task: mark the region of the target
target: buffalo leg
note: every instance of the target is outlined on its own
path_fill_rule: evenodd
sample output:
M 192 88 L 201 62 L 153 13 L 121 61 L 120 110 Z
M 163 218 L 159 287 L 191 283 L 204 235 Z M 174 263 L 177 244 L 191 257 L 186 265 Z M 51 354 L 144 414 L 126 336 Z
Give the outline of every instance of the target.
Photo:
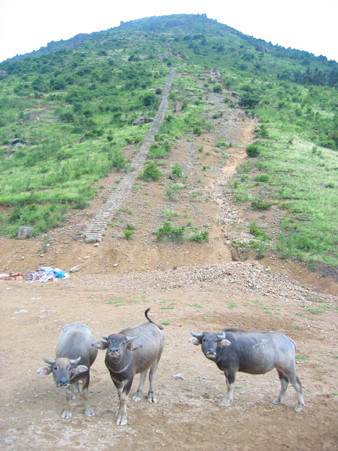
M 71 388 L 67 387 L 66 390 L 66 401 L 64 407 L 63 413 L 62 414 L 62 418 L 64 418 L 68 419 L 72 417 L 71 406 L 72 392 Z
M 297 394 L 298 400 L 298 404 L 294 410 L 297 412 L 300 412 L 304 406 L 305 405 L 302 393 L 302 387 L 301 382 L 296 373 L 295 367 L 293 365 L 293 367 L 286 375 L 289 381 L 293 386 L 294 387 Z
M 120 400 L 123 389 L 124 384 L 122 383 L 124 382 L 115 381 L 111 375 L 111 377 L 113 382 L 117 390 L 118 397 L 119 399 L 119 407 L 116 413 L 116 416 L 117 418 L 120 413 L 121 405 Z
M 281 389 L 279 394 L 277 398 L 272 401 L 273 404 L 278 404 L 282 402 L 286 391 L 289 384 L 289 380 L 288 379 L 281 371 L 277 369 L 277 370 L 281 385 Z
M 143 393 L 143 387 L 147 374 L 147 370 L 141 373 L 140 374 L 140 381 L 136 394 L 135 394 L 133 399 L 137 402 L 138 402 L 142 399 Z
M 158 363 L 156 362 L 151 368 L 149 374 L 149 384 L 150 382 L 149 389 L 147 399 L 150 402 L 156 403 L 156 398 L 154 394 L 154 380 L 157 367 Z
M 89 385 L 90 377 L 88 373 L 88 376 L 83 379 L 83 383 L 82 394 L 85 410 L 85 415 L 87 416 L 91 416 L 95 415 L 95 413 L 92 408 L 89 399 L 89 395 L 88 391 L 89 389 Z
M 228 371 L 224 371 L 224 373 L 226 381 L 227 388 L 227 392 L 225 396 L 222 400 L 221 405 L 225 406 L 229 406 L 233 401 L 233 394 L 235 382 L 235 379 L 236 373 L 234 372 L 229 373 Z
M 120 405 L 116 423 L 118 425 L 126 425 L 127 423 L 127 406 L 128 396 L 132 385 L 133 379 L 132 377 L 131 379 L 126 381 L 122 391 L 120 395 Z
M 305 404 L 304 401 L 302 393 L 302 387 L 301 382 L 296 373 L 295 366 L 294 364 L 291 368 L 286 368 L 280 369 L 279 368 L 278 373 L 283 373 L 283 378 L 290 382 L 293 386 L 294 387 L 297 394 L 298 400 L 298 404 L 294 410 L 297 412 L 301 411 Z M 285 389 L 283 394 L 283 384 L 282 382 L 281 375 L 280 377 L 282 385 L 281 393 L 277 399 L 280 398 L 281 394 L 282 394 L 284 395 L 287 385 L 286 385 Z

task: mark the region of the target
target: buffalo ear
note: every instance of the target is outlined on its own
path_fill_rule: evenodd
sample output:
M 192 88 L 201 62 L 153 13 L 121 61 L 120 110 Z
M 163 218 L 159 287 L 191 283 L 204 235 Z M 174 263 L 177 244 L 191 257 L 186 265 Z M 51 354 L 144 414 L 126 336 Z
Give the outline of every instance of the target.
M 230 346 L 231 344 L 231 342 L 230 341 L 226 339 L 223 339 L 217 342 L 217 346 Z
M 189 339 L 189 343 L 191 343 L 197 346 L 201 344 L 201 342 L 198 338 L 194 337 L 193 337 Z
M 88 367 L 84 365 L 80 365 L 72 369 L 70 378 L 70 382 L 72 382 L 78 378 L 78 376 L 81 376 L 81 374 L 88 371 Z
M 138 349 L 143 347 L 143 345 L 142 344 L 135 341 L 130 341 L 132 342 L 128 342 L 127 347 L 129 350 L 134 351 Z
M 101 341 L 97 341 L 93 343 L 92 342 L 92 346 L 102 350 L 106 349 L 108 347 L 108 343 L 106 340 L 105 342 Z
M 47 375 L 51 373 L 52 371 L 52 367 L 50 366 L 44 366 L 42 367 L 37 370 L 37 374 L 42 375 Z

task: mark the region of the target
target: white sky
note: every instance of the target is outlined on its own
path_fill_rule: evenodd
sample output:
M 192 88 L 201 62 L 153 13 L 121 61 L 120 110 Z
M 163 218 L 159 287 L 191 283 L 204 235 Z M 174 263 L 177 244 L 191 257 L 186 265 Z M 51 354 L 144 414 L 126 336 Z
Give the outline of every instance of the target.
M 152 16 L 206 13 L 208 17 L 230 26 L 245 34 L 287 47 L 305 50 L 317 56 L 321 54 L 338 62 L 338 0 L 217 0 L 202 1 L 198 0 L 170 0 L 166 2 L 155 0 L 98 0 L 89 2 L 85 0 L 0 0 L 0 62 L 17 54 L 22 54 L 37 50 L 51 41 L 66 40 L 80 33 L 88 33 L 105 30 L 119 25 L 121 20 L 126 21 Z

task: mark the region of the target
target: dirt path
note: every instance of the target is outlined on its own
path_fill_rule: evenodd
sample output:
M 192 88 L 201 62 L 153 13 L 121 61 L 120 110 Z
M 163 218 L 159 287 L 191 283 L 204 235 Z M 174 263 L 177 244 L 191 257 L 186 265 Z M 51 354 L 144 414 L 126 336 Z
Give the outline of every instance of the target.
M 140 183 L 132 189 L 122 209 L 107 230 L 102 243 L 84 244 L 84 231 L 89 219 L 95 215 L 121 174 L 113 173 L 101 182 L 100 193 L 88 210 L 69 216 L 67 224 L 46 236 L 22 242 L 1 239 L 0 272 L 12 270 L 25 272 L 46 264 L 68 270 L 77 264 L 82 267 L 67 280 L 44 284 L 15 281 L 0 281 L 0 370 L 1 391 L 0 447 L 7 450 L 41 449 L 150 450 L 179 448 L 183 450 L 248 450 L 267 449 L 327 450 L 338 449 L 337 393 L 338 345 L 337 341 L 338 313 L 337 283 L 292 262 L 282 261 L 267 253 L 259 263 L 249 258 L 246 262 L 236 261 L 231 244 L 234 237 L 246 238 L 248 221 L 257 220 L 252 213 L 231 202 L 227 189 L 235 167 L 244 157 L 244 146 L 254 139 L 254 121 L 249 118 L 242 120 L 242 111 L 228 106 L 208 92 L 209 116 L 222 107 L 224 120 L 214 121 L 211 133 L 177 140 L 164 171 L 166 176 L 158 183 Z M 142 322 L 148 306 L 154 321 L 165 324 L 165 348 L 156 377 L 155 386 L 158 402 L 150 405 L 144 398 L 140 403 L 129 402 L 127 427 L 116 427 L 113 412 L 117 406 L 117 395 L 104 364 L 104 353 L 100 351 L 91 371 L 90 398 L 96 414 L 90 418 L 85 417 L 81 400 L 73 400 L 73 416 L 69 421 L 61 418 L 64 394 L 54 386 L 51 376 L 40 376 L 35 372 L 43 364 L 42 355 L 52 359 L 60 331 L 65 324 L 80 321 L 91 326 L 97 339 L 103 334 L 109 334 Z M 226 327 L 260 330 L 279 330 L 297 342 L 297 372 L 303 383 L 305 407 L 302 413 L 292 411 L 297 403 L 295 392 L 290 386 L 282 406 L 269 403 L 280 390 L 276 371 L 258 377 L 239 373 L 236 383 L 234 406 L 227 408 L 220 405 L 225 389 L 224 377 L 213 363 L 206 360 L 200 349 L 188 343 L 191 327 L 195 332 L 210 331 L 220 332 Z M 183 225 L 189 230 L 210 230 L 209 243 L 199 244 L 188 240 L 183 243 L 158 242 L 153 232 L 162 226 L 169 214 L 175 227 Z M 174 183 L 167 177 L 174 163 L 180 163 L 184 173 L 174 200 L 165 195 Z M 263 220 L 277 228 L 280 211 L 274 210 Z M 127 223 L 135 225 L 134 239 L 125 240 L 123 231 Z M 216 146 L 218 141 L 232 142 L 233 146 L 223 155 Z

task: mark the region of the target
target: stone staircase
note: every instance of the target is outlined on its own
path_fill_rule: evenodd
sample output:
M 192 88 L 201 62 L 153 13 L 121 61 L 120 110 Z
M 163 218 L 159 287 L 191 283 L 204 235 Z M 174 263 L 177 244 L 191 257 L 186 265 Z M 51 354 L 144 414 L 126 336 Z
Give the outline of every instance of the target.
M 175 68 L 173 68 L 168 77 L 164 90 L 161 102 L 155 117 L 144 140 L 141 145 L 138 153 L 134 159 L 131 165 L 134 169 L 130 172 L 126 174 L 119 184 L 116 190 L 113 191 L 102 207 L 100 211 L 90 222 L 85 232 L 85 242 L 100 242 L 105 231 L 107 224 L 112 221 L 113 217 L 118 211 L 126 197 L 129 193 L 142 169 L 147 158 L 150 147 L 154 141 L 154 137 L 158 132 L 165 115 L 169 102 L 169 96 L 171 85 L 175 75 Z

